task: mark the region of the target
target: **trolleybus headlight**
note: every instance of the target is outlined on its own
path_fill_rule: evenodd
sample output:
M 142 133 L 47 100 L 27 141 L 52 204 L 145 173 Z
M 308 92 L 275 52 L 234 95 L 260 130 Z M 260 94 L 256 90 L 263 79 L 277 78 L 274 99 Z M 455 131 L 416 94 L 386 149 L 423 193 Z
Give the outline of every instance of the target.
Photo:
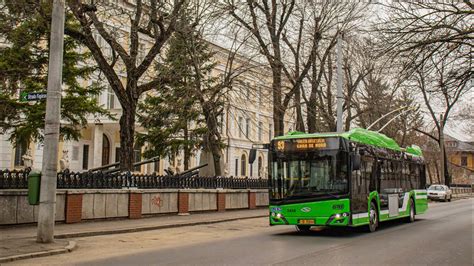
M 271 216 L 274 217 L 277 215 L 273 212 L 271 212 Z
M 348 213 L 343 213 L 342 215 L 343 217 L 347 217 L 348 215 Z
M 281 218 L 282 215 L 279 213 L 277 214 L 276 215 L 277 218 Z

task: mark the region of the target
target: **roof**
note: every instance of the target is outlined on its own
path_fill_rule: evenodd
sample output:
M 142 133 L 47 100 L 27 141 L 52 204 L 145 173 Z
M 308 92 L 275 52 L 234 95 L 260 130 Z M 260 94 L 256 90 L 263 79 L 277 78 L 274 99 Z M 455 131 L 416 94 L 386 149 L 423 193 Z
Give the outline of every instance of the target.
M 468 152 L 474 152 L 474 147 L 473 143 L 465 142 L 455 138 L 449 135 L 445 134 L 445 146 L 448 151 Z M 448 142 L 455 142 L 456 144 L 456 146 L 454 147 L 447 145 L 446 144 Z
M 275 138 L 275 140 L 284 140 L 304 138 L 317 138 L 336 137 L 340 137 L 359 143 L 366 144 L 378 147 L 385 148 L 397 151 L 403 151 L 403 149 L 392 139 L 381 133 L 360 128 L 356 128 L 347 132 L 335 133 L 337 132 L 321 133 L 313 133 L 295 132 L 291 132 L 284 136 L 280 136 Z M 406 148 L 405 152 L 417 156 L 422 156 L 422 152 L 420 148 L 415 145 Z

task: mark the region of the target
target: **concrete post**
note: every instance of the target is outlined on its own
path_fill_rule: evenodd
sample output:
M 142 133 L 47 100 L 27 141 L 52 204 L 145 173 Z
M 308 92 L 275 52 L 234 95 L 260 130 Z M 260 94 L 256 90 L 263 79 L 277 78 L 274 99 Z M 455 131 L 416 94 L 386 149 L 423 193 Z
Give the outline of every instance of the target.
M 54 0 L 53 4 L 52 17 L 50 48 L 48 71 L 48 83 L 46 105 L 46 111 L 44 137 L 44 144 L 41 187 L 38 219 L 37 236 L 37 242 L 44 243 L 52 243 L 54 239 L 55 209 L 57 177 L 58 151 L 60 120 L 61 92 L 63 56 L 64 25 L 65 17 L 65 5 L 64 0 Z

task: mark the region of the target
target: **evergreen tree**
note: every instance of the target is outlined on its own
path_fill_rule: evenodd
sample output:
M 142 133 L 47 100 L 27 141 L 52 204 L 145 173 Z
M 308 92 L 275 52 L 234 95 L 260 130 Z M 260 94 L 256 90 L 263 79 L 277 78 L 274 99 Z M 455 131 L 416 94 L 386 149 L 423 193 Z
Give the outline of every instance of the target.
M 182 150 L 184 154 L 184 169 L 189 169 L 189 160 L 194 151 L 202 146 L 203 142 L 202 139 L 207 131 L 200 107 L 198 94 L 195 85 L 196 74 L 201 78 L 204 78 L 203 73 L 196 73 L 193 67 L 192 57 L 190 51 L 188 36 L 182 32 L 176 32 L 170 40 L 169 47 L 165 56 L 164 62 L 159 67 L 159 71 L 170 77 L 172 81 L 168 86 L 158 88 L 156 94 L 147 96 L 143 103 L 139 104 L 139 109 L 138 120 L 146 130 L 146 134 L 138 134 L 138 143 L 143 144 L 148 142 L 148 147 L 145 152 L 145 157 L 162 156 L 167 156 L 174 157 L 178 152 Z M 206 70 L 210 70 L 213 66 L 209 61 L 212 55 L 206 51 L 206 47 L 200 45 L 198 53 L 201 59 L 206 62 Z
M 22 0 L 20 1 L 6 1 L 0 5 L 0 34 L 3 38 L 4 46 L 0 48 L 0 131 L 11 133 L 10 140 L 16 145 L 42 140 L 42 131 L 44 127 L 44 123 L 46 104 L 45 100 L 33 102 L 19 102 L 19 94 L 27 92 L 45 92 L 47 87 L 47 81 L 51 12 L 51 1 L 36 1 Z M 109 113 L 98 104 L 97 97 L 103 88 L 96 84 L 84 87 L 80 84 L 80 80 L 88 80 L 96 67 L 89 65 L 90 54 L 82 51 L 77 42 L 71 38 L 66 36 L 64 40 L 63 71 L 63 94 L 61 104 L 61 121 L 60 134 L 65 139 L 78 139 L 80 135 L 80 129 L 87 125 L 87 117 L 91 115 L 102 115 L 110 117 Z M 67 27 L 75 28 L 72 18 L 69 14 L 66 18 Z

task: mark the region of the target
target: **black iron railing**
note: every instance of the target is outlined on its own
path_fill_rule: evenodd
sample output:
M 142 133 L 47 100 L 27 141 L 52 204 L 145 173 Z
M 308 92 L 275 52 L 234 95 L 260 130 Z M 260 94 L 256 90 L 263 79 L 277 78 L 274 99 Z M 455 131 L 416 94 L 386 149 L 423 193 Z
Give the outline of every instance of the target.
M 198 188 L 215 189 L 219 188 L 228 189 L 268 189 L 268 180 L 264 179 L 228 177 L 202 177 L 194 175 L 190 176 L 169 175 L 163 176 L 152 174 L 136 174 L 128 172 L 117 173 L 89 172 L 60 172 L 57 176 L 57 187 L 61 189 L 118 189 L 131 187 L 143 189 L 170 188 Z M 23 189 L 27 188 L 27 177 L 29 172 L 24 170 L 0 170 L 0 189 Z

